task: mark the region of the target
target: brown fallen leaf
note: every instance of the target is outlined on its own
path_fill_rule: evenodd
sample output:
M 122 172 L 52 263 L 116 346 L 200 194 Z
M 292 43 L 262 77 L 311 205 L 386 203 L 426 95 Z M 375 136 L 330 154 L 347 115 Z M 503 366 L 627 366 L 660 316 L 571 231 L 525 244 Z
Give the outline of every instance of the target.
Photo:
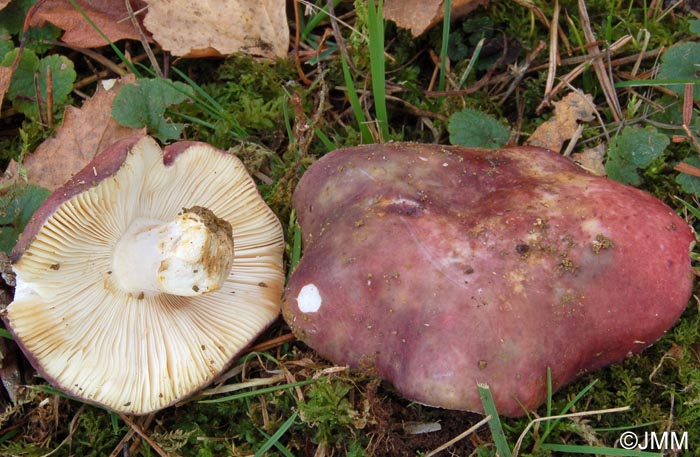
M 127 75 L 119 80 L 109 89 L 99 87 L 95 94 L 79 108 L 68 106 L 64 115 L 63 124 L 58 128 L 55 136 L 46 140 L 31 154 L 25 157 L 22 166 L 26 171 L 29 183 L 39 185 L 52 191 L 59 187 L 94 158 L 103 149 L 120 139 L 138 134 L 145 134 L 145 129 L 135 129 L 119 126 L 111 116 L 113 100 L 121 87 L 135 81 L 134 75 Z M 12 161 L 8 167 L 3 181 L 14 179 L 18 173 L 18 164 Z
M 174 55 L 195 57 L 227 55 L 239 52 L 272 59 L 286 56 L 289 43 L 289 30 L 287 22 L 285 0 L 260 0 L 256 1 L 236 0 L 146 0 L 149 6 L 144 25 L 152 34 L 156 42 Z
M 605 144 L 600 144 L 594 147 L 585 149 L 581 152 L 572 154 L 571 159 L 584 169 L 597 176 L 603 176 L 607 175 L 604 163 L 606 152 L 606 148 Z
M 49 22 L 65 31 L 61 38 L 63 42 L 75 46 L 88 48 L 106 46 L 107 42 L 72 4 L 69 0 L 52 0 L 41 4 L 32 18 L 31 25 L 36 26 Z M 84 11 L 101 31 L 113 42 L 124 39 L 131 39 L 138 40 L 139 36 L 128 15 L 124 0 L 76 0 L 76 2 Z M 141 0 L 131 0 L 131 6 L 135 12 L 145 7 L 145 3 Z M 138 20 L 144 15 L 137 15 Z
M 533 146 L 543 147 L 558 152 L 562 149 L 563 144 L 574 137 L 579 126 L 580 122 L 587 122 L 594 119 L 594 104 L 590 95 L 584 95 L 577 92 L 571 92 L 561 100 L 553 103 L 554 107 L 554 116 L 542 124 L 535 130 L 526 143 Z
M 9 88 L 11 79 L 13 72 L 12 67 L 6 67 L 0 66 L 0 105 L 1 107 L 5 95 Z
M 10 0 L 0 0 L 0 10 L 7 6 L 10 2 Z
M 383 14 L 385 19 L 394 21 L 400 27 L 409 29 L 415 38 L 441 21 L 444 16 L 444 0 L 386 0 L 384 6 Z M 454 0 L 451 2 L 450 15 L 452 20 L 457 19 L 464 16 L 473 10 L 478 6 L 487 4 L 489 0 Z

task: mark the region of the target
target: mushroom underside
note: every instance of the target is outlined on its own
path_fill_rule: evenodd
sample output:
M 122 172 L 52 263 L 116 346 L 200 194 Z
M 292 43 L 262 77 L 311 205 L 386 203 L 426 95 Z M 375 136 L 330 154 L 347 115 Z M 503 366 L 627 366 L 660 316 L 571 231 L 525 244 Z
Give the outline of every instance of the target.
M 20 244 L 13 267 L 17 274 L 16 295 L 3 317 L 29 359 L 46 379 L 68 394 L 127 413 L 144 414 L 170 405 L 207 385 L 233 361 L 234 357 L 278 316 L 283 282 L 282 262 L 283 238 L 280 223 L 260 197 L 255 185 L 238 159 L 203 143 L 189 143 L 170 157 L 152 139 L 145 137 L 130 145 L 128 154 L 124 154 L 122 143 L 102 153 L 91 166 L 112 169 L 99 183 L 72 195 L 71 182 L 57 191 L 70 196 L 52 209 L 42 208 L 36 213 L 48 215 L 45 220 L 30 225 L 36 229 Z M 133 224 L 154 228 L 155 235 L 133 248 L 124 261 L 115 260 L 115 249 Z M 196 275 L 201 266 L 217 270 L 184 284 L 182 278 L 188 268 Z M 187 219 L 184 231 L 174 230 L 168 220 Z M 178 255 L 154 260 L 163 248 Z M 130 276 L 137 287 L 122 278 L 131 268 L 138 274 Z M 218 223 L 199 210 L 200 206 L 220 219 Z M 163 289 L 156 283 L 162 279 L 172 288 Z M 140 282 L 132 278 L 149 276 Z M 115 167 L 113 160 L 124 161 Z M 201 246 L 193 252 L 191 245 Z

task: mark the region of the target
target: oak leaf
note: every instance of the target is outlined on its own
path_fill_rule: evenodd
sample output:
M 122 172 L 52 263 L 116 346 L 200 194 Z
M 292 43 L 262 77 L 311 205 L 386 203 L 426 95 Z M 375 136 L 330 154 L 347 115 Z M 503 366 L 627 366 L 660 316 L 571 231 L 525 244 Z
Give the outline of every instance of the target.
M 9 88 L 13 72 L 13 67 L 6 67 L 0 66 L 0 106 L 2 106 L 3 99 Z
M 606 145 L 602 143 L 591 148 L 587 148 L 578 153 L 574 153 L 571 155 L 571 159 L 584 169 L 597 176 L 603 176 L 607 175 L 604 163 L 606 152 Z
M 418 36 L 443 20 L 444 14 L 444 0 L 386 0 L 384 6 L 384 18 L 395 22 L 400 27 L 409 29 L 414 37 Z M 451 1 L 450 16 L 452 20 L 462 17 L 466 15 L 478 6 L 487 4 L 489 0 L 455 0 Z
M 58 188 L 86 165 L 100 152 L 113 143 L 120 139 L 138 134 L 145 134 L 145 128 L 136 129 L 120 126 L 111 116 L 113 100 L 121 87 L 134 81 L 134 75 L 129 75 L 117 81 L 110 89 L 99 87 L 95 94 L 79 108 L 68 106 L 64 115 L 63 124 L 58 128 L 55 136 L 46 140 L 31 154 L 24 158 L 22 166 L 26 171 L 29 183 L 38 185 L 52 191 Z M 13 178 L 18 174 L 19 165 L 13 160 L 5 174 Z
M 90 48 L 104 46 L 108 44 L 104 37 L 88 22 L 80 11 L 73 6 L 69 0 L 52 0 L 41 4 L 32 18 L 31 26 L 42 25 L 49 22 L 65 31 L 61 38 L 63 42 L 74 46 Z M 124 0 L 75 0 L 78 5 L 102 33 L 113 42 L 125 39 L 139 39 L 139 34 L 129 18 Z M 145 7 L 145 3 L 141 0 L 131 0 L 132 9 L 137 12 Z M 143 16 L 137 15 L 137 20 Z
M 563 144 L 574 137 L 580 122 L 587 122 L 594 119 L 595 107 L 591 96 L 582 94 L 577 92 L 571 92 L 561 100 L 553 103 L 554 107 L 554 115 L 538 127 L 532 134 L 526 144 L 546 148 L 558 152 L 562 149 Z
M 149 6 L 144 25 L 152 34 L 154 39 L 165 49 L 178 56 L 200 57 L 207 56 L 227 55 L 239 52 L 251 55 L 269 58 L 286 57 L 289 41 L 289 31 L 287 21 L 285 0 L 260 0 L 256 1 L 236 0 L 205 0 L 194 2 L 190 0 L 146 0 Z

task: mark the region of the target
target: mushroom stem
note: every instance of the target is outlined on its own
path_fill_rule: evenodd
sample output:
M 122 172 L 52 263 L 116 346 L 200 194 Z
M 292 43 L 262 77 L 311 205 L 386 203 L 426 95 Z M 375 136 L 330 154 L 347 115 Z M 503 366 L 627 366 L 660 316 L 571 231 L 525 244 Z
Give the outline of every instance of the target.
M 173 221 L 165 222 L 156 219 L 140 218 L 134 220 L 116 245 L 113 262 L 113 277 L 118 287 L 136 296 L 150 296 L 162 293 L 184 296 L 195 296 L 220 289 L 231 271 L 234 254 L 234 246 L 231 225 L 206 208 L 196 206 L 182 211 Z

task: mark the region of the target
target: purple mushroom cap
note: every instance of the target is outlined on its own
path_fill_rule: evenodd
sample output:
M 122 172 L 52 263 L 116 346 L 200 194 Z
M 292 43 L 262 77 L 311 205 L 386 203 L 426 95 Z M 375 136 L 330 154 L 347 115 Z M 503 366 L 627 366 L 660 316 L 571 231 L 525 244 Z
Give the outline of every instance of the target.
M 554 390 L 582 375 L 639 352 L 661 337 L 678 319 L 690 298 L 694 277 L 688 252 L 695 238 L 688 225 L 661 201 L 637 189 L 589 174 L 564 157 L 542 149 L 527 147 L 487 150 L 431 145 L 397 143 L 341 149 L 325 156 L 309 168 L 296 189 L 293 202 L 303 235 L 304 253 L 285 290 L 283 316 L 298 337 L 333 363 L 372 369 L 411 401 L 452 409 L 483 411 L 476 384 L 489 384 L 500 414 L 518 416 L 541 405 L 547 396 L 547 368 L 551 369 Z

